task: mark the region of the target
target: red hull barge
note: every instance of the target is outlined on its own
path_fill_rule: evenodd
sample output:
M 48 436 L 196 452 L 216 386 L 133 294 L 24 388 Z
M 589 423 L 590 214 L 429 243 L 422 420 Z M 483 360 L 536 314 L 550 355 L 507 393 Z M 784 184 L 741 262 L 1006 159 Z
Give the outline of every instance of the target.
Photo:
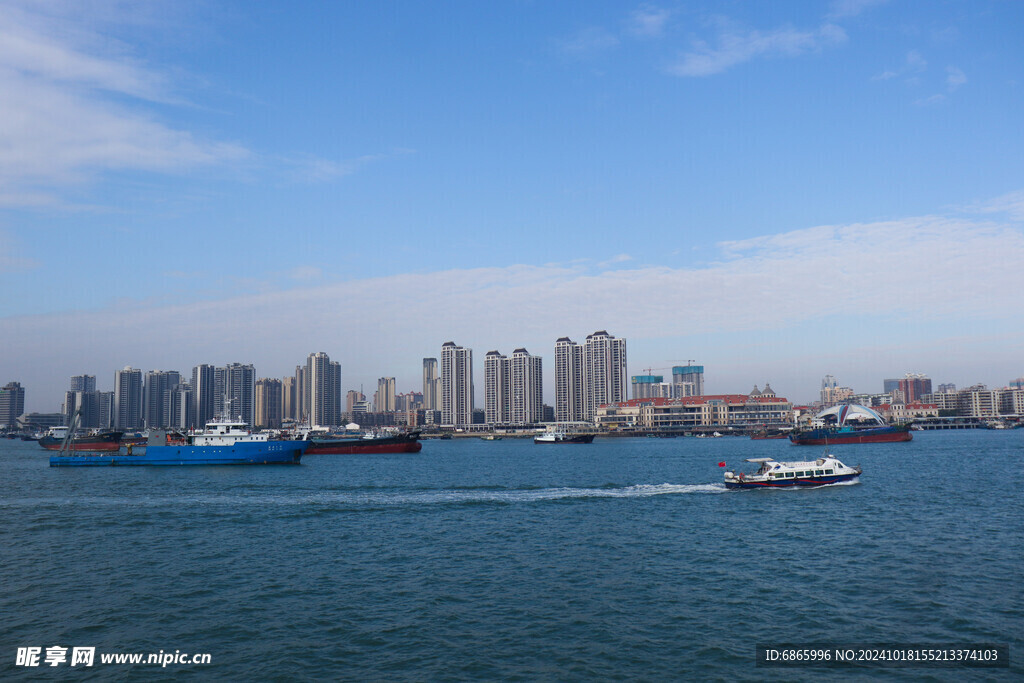
M 795 432 L 790 435 L 790 440 L 796 445 L 831 445 L 877 443 L 908 442 L 912 440 L 912 434 L 907 427 L 881 427 L 872 429 L 839 430 L 833 429 L 815 429 L 804 432 Z
M 73 451 L 94 452 L 113 452 L 120 451 L 122 432 L 104 432 L 97 435 L 73 437 L 68 445 L 68 449 Z M 51 436 L 44 436 L 38 442 L 44 449 L 60 451 L 64 440 Z
M 416 453 L 422 449 L 422 445 L 419 441 L 419 431 L 406 434 L 369 438 L 364 437 L 336 439 L 310 439 L 305 455 L 326 454 L 369 454 L 392 453 Z

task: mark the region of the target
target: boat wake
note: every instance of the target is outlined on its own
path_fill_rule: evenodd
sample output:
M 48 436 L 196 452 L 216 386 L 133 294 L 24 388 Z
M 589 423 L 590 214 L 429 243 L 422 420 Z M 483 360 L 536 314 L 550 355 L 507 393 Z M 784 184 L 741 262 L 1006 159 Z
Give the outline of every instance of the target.
M 421 505 L 515 504 L 580 499 L 610 499 L 641 498 L 666 495 L 705 494 L 726 493 L 724 484 L 664 484 L 654 485 L 583 487 L 512 488 L 498 487 L 452 488 L 441 489 L 365 488 L 359 487 L 296 492 L 292 495 L 226 491 L 222 493 L 165 497 L 127 498 L 123 496 L 93 496 L 70 499 L 34 499 L 22 501 L 10 500 L 0 502 L 0 508 L 46 505 L 88 507 L 120 506 L 141 507 L 219 506 L 241 508 L 249 506 L 314 507 L 321 508 L 344 507 L 383 507 Z

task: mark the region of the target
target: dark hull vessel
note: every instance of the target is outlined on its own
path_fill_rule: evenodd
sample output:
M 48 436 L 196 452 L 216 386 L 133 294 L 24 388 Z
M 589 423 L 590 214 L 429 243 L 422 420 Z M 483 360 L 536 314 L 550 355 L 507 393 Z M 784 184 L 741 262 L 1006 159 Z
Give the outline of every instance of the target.
M 561 443 L 588 444 L 592 442 L 595 436 L 594 434 L 544 434 L 534 438 L 534 444 L 556 444 Z
M 122 432 L 117 431 L 99 433 L 101 434 L 73 437 L 68 445 L 68 450 L 88 452 L 113 452 L 120 451 Z M 45 436 L 39 439 L 39 445 L 48 450 L 61 450 L 64 440 L 51 436 Z
M 363 454 L 386 453 L 416 453 L 422 449 L 422 445 L 419 441 L 419 431 L 410 433 L 369 438 L 364 437 L 331 439 L 311 439 L 306 450 L 306 455 L 325 454 Z
M 912 440 L 913 436 L 908 426 L 886 426 L 863 429 L 838 428 L 821 428 L 791 433 L 789 438 L 796 445 L 831 445 L 903 442 Z

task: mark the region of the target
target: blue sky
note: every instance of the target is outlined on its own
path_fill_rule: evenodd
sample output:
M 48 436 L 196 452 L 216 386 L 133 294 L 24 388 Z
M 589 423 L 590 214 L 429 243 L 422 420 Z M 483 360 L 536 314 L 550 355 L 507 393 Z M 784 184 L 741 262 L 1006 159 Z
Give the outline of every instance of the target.
M 1023 373 L 1024 197 L 1024 4 L 1017 2 L 539 2 L 0 2 L 0 382 L 22 381 L 30 410 L 56 410 L 71 374 L 92 373 L 107 390 L 120 366 L 188 371 L 196 363 L 252 362 L 260 376 L 283 376 L 315 350 L 341 361 L 345 390 L 396 375 L 400 392 L 419 388 L 420 361 L 450 339 L 475 350 L 478 375 L 486 352 L 521 347 L 544 357 L 550 395 L 554 339 L 605 329 L 628 340 L 630 374 L 694 359 L 705 366 L 709 392 L 744 392 L 765 382 L 795 401 L 812 401 L 825 373 L 858 391 L 880 391 L 882 378 L 923 371 L 939 382 L 1001 386 Z

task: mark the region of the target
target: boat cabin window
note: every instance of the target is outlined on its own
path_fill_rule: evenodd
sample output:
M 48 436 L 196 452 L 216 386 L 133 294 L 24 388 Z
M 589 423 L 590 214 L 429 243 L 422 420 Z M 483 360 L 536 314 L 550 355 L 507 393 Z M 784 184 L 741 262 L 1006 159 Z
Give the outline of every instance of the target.
M 825 470 L 825 472 L 826 475 L 830 475 L 834 474 L 834 470 L 830 469 Z
M 815 470 L 814 473 L 815 476 L 819 476 L 823 475 L 823 470 Z
M 789 472 L 785 474 L 787 478 L 793 478 L 795 477 L 795 473 L 793 472 Z

